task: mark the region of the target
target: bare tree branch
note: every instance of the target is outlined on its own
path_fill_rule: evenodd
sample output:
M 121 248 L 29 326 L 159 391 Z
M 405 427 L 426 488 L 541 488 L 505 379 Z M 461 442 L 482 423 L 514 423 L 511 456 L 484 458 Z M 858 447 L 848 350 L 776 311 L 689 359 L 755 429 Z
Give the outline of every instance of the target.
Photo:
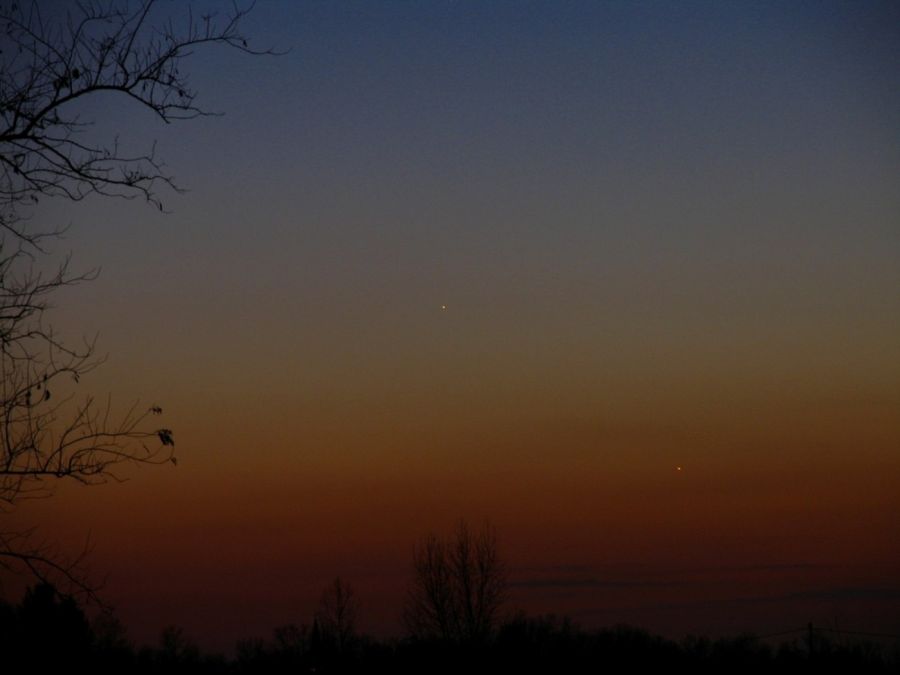
M 413 559 L 413 578 L 404 612 L 404 621 L 412 636 L 424 639 L 436 639 L 459 644 L 482 644 L 490 638 L 496 626 L 499 610 L 506 597 L 507 585 L 507 570 L 498 553 L 497 538 L 494 528 L 487 522 L 479 532 L 473 532 L 465 521 L 460 521 L 455 534 L 445 539 L 431 533 L 415 547 Z
M 104 2 L 77 3 L 63 20 L 45 21 L 37 2 L 10 3 L 0 9 L 0 20 L 8 46 L 0 54 L 0 225 L 21 238 L 30 236 L 16 227 L 18 210 L 27 202 L 36 203 L 41 196 L 60 196 L 77 201 L 92 193 L 125 198 L 141 197 L 162 209 L 155 187 L 162 185 L 178 190 L 171 177 L 166 173 L 153 148 L 141 156 L 122 155 L 117 143 L 97 145 L 79 140 L 78 134 L 91 124 L 80 119 L 77 102 L 107 91 L 153 112 L 166 123 L 214 114 L 199 107 L 181 62 L 198 48 L 218 44 L 250 54 L 275 54 L 273 50 L 252 49 L 238 27 L 253 6 L 243 9 L 234 4 L 225 16 L 207 15 L 196 18 L 189 12 L 185 25 L 177 29 L 170 24 L 161 28 L 150 25 L 148 18 L 157 3 L 147 0 L 136 8 Z
M 324 639 L 337 650 L 338 654 L 345 654 L 349 648 L 355 636 L 357 616 L 359 611 L 359 606 L 354 589 L 338 576 L 324 591 L 321 597 L 315 620 Z
M 100 363 L 93 338 L 73 346 L 63 341 L 48 323 L 49 302 L 61 289 L 95 279 L 96 271 L 73 273 L 68 256 L 48 272 L 49 245 L 63 235 L 65 228 L 33 223 L 34 206 L 46 196 L 78 202 L 91 194 L 128 199 L 139 197 L 162 210 L 158 188 L 179 190 L 152 147 L 142 154 L 125 154 L 116 138 L 102 144 L 84 134 L 93 124 L 80 116 L 81 103 L 105 93 L 120 97 L 122 103 L 149 110 L 167 123 L 214 114 L 199 107 L 183 63 L 197 49 L 218 45 L 250 54 L 274 54 L 250 47 L 239 26 L 252 8 L 232 4 L 224 14 L 196 17 L 190 9 L 178 26 L 157 17 L 157 1 L 93 0 L 55 5 L 50 13 L 38 0 L 0 3 L 0 517 L 8 516 L 21 500 L 49 496 L 60 479 L 91 485 L 124 478 L 121 470 L 129 465 L 175 463 L 173 431 L 152 422 L 162 409 L 134 407 L 114 422 L 109 400 L 99 405 L 91 396 L 79 401 L 71 390 Z M 81 556 L 65 559 L 53 545 L 34 545 L 34 531 L 7 531 L 0 526 L 0 567 L 27 571 L 39 580 L 53 582 L 97 601 L 96 589 L 87 579 Z

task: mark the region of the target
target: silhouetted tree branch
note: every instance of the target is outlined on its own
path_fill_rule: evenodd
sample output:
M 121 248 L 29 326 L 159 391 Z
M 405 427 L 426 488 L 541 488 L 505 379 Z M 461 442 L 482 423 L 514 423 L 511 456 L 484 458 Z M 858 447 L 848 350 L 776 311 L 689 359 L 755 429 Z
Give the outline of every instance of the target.
M 147 153 L 131 156 L 122 152 L 116 139 L 101 146 L 79 135 L 91 123 L 80 118 L 77 103 L 102 91 L 115 94 L 154 113 L 166 123 L 211 114 L 195 104 L 195 96 L 181 62 L 197 48 L 218 43 L 253 55 L 273 52 L 251 49 L 238 26 L 249 10 L 234 6 L 226 16 L 204 15 L 197 17 L 189 10 L 184 27 L 151 25 L 149 18 L 156 2 L 149 0 L 135 7 L 131 3 L 83 2 L 69 6 L 70 12 L 64 17 L 48 15 L 39 2 L 13 2 L 0 8 L 0 18 L 6 38 L 0 75 L 0 201 L 1 225 L 32 244 L 53 233 L 31 233 L 16 226 L 20 221 L 15 211 L 27 202 L 36 203 L 41 195 L 60 196 L 77 201 L 92 193 L 128 198 L 140 196 L 163 208 L 154 189 L 159 183 L 177 189 L 151 147 Z
M 195 16 L 189 8 L 179 25 L 155 17 L 156 1 L 49 3 L 27 0 L 0 4 L 0 262 L 0 515 L 9 513 L 21 499 L 47 496 L 60 478 L 90 484 L 120 479 L 124 465 L 175 463 L 173 432 L 150 422 L 163 411 L 157 406 L 129 410 L 122 418 L 114 419 L 109 401 L 99 406 L 91 396 L 78 401 L 70 390 L 99 363 L 93 339 L 74 345 L 62 341 L 46 321 L 50 298 L 61 289 L 94 279 L 95 272 L 71 273 L 68 257 L 47 272 L 48 244 L 61 236 L 65 228 L 34 224 L 33 209 L 44 196 L 79 201 L 90 194 L 124 198 L 141 197 L 162 210 L 157 188 L 179 189 L 156 156 L 154 147 L 136 156 L 122 151 L 117 138 L 103 144 L 84 134 L 92 122 L 82 118 L 81 103 L 103 92 L 119 96 L 123 103 L 150 110 L 166 123 L 211 114 L 198 106 L 182 62 L 197 48 L 217 44 L 255 55 L 273 52 L 251 49 L 238 27 L 250 9 L 232 5 L 227 14 Z M 0 567 L 25 570 L 44 581 L 95 596 L 78 559 L 63 559 L 52 546 L 34 544 L 34 532 L 0 528 Z
M 353 588 L 338 576 L 325 590 L 322 595 L 315 619 L 321 632 L 326 640 L 333 644 L 339 654 L 344 654 L 351 644 L 355 635 L 359 605 Z
M 404 613 L 404 621 L 411 634 L 422 639 L 437 639 L 460 644 L 482 644 L 490 638 L 496 627 L 499 611 L 507 593 L 507 568 L 499 556 L 496 532 L 488 522 L 479 532 L 473 532 L 465 521 L 461 521 L 452 537 L 443 538 L 431 533 L 415 547 L 413 559 L 413 579 Z

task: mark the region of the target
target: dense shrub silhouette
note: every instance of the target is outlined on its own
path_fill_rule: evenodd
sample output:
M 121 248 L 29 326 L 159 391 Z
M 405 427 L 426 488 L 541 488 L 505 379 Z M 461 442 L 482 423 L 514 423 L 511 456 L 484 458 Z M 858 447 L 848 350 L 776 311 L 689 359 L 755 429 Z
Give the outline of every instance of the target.
M 48 584 L 41 584 L 27 590 L 21 603 L 16 609 L 6 605 L 3 611 L 4 656 L 15 665 L 27 665 L 31 668 L 57 667 L 69 662 L 86 662 L 92 651 L 92 633 L 86 617 L 73 599 L 60 596 L 54 587 Z

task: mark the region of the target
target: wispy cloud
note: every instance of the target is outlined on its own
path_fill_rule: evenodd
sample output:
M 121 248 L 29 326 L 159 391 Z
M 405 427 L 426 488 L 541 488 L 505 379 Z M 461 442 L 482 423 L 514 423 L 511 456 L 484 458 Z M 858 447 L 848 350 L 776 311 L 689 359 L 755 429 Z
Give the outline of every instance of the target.
M 511 581 L 511 587 L 535 589 L 552 588 L 570 589 L 574 588 L 613 589 L 648 588 L 670 587 L 681 585 L 681 582 L 622 579 L 572 578 L 544 578 L 536 577 L 516 580 Z
M 699 569 L 694 571 L 699 573 L 720 572 L 724 573 L 733 572 L 775 572 L 798 571 L 806 571 L 820 569 L 825 569 L 834 567 L 830 565 L 814 563 L 761 563 L 757 564 L 715 567 Z
M 836 601 L 857 600 L 893 602 L 900 600 L 900 588 L 870 587 L 859 586 L 794 592 L 783 594 L 760 596 L 728 597 L 716 599 L 706 599 L 701 601 L 643 604 L 630 607 L 627 609 L 643 611 L 676 611 L 717 608 L 725 606 L 731 606 L 786 603 L 808 601 Z M 574 616 L 582 618 L 597 615 L 606 615 L 622 610 L 622 607 L 586 607 L 573 612 Z
M 857 599 L 895 601 L 900 599 L 900 588 L 868 587 L 843 587 L 845 588 L 823 589 L 797 592 L 783 595 L 766 597 L 757 599 L 759 601 L 808 600 L 844 600 Z

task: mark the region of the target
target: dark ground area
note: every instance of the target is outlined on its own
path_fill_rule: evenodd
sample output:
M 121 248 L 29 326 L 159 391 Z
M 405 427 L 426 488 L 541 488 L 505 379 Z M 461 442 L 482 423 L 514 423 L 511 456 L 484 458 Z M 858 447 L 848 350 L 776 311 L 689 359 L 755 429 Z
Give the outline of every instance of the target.
M 676 643 L 635 627 L 619 626 L 593 631 L 584 630 L 565 618 L 519 616 L 501 623 L 488 639 L 479 644 L 407 638 L 382 642 L 362 635 L 340 636 L 314 622 L 312 626 L 285 626 L 275 629 L 270 639 L 241 641 L 231 658 L 204 653 L 175 626 L 163 630 L 157 647 L 135 647 L 126 637 L 125 627 L 109 614 L 101 614 L 90 622 L 75 600 L 60 596 L 52 587 L 44 585 L 29 590 L 19 604 L 0 603 L 0 643 L 6 672 L 63 667 L 84 667 L 90 672 L 151 673 L 383 673 L 545 672 L 550 673 L 651 672 L 675 668 L 694 673 L 808 673 L 833 672 L 900 673 L 900 642 L 888 640 L 876 643 L 811 630 L 783 643 L 751 635 L 715 640 L 692 636 Z

